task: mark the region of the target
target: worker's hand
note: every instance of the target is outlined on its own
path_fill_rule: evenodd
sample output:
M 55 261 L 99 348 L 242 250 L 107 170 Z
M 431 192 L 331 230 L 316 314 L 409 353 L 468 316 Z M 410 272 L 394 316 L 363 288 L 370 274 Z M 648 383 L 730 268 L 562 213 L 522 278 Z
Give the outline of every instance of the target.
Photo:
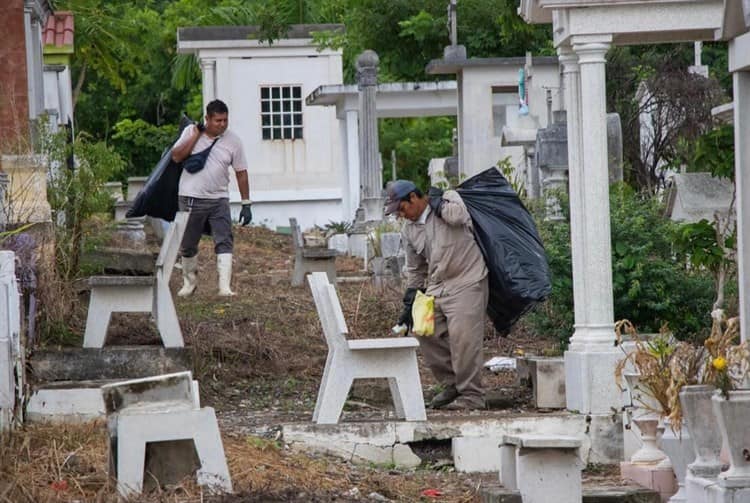
M 239 217 L 239 222 L 242 226 L 246 226 L 250 224 L 252 220 L 252 216 L 251 203 L 242 203 L 242 208 Z
M 196 125 L 197 130 L 202 133 L 203 132 L 205 131 L 205 124 L 201 121 L 202 122 L 198 122 Z
M 404 306 L 401 315 L 397 321 L 397 325 L 407 325 L 407 334 L 410 330 L 413 325 L 412 308 L 416 294 L 418 290 L 417 288 L 407 288 L 404 294 L 403 301 Z

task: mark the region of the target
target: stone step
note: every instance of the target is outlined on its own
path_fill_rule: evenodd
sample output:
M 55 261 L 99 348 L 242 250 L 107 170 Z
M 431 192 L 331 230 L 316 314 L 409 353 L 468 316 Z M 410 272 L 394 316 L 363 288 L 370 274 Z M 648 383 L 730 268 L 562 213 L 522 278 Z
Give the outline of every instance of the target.
M 582 503 L 661 503 L 661 496 L 655 491 L 638 486 L 633 485 L 623 486 L 599 486 L 583 487 L 583 492 Z M 498 484 L 488 484 L 481 491 L 481 503 L 522 503 L 522 499 L 518 491 L 514 491 L 508 490 Z
M 35 350 L 29 360 L 31 378 L 35 382 L 74 381 L 91 381 L 111 379 L 121 380 L 145 377 L 188 370 L 192 370 L 191 353 L 187 348 L 166 348 L 159 346 L 110 346 L 102 348 L 62 348 Z

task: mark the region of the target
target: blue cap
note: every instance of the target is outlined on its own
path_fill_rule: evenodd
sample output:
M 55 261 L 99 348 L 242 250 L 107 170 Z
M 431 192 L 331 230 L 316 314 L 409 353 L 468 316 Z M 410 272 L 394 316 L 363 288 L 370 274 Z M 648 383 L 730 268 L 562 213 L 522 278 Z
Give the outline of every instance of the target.
M 386 191 L 387 197 L 385 209 L 385 214 L 389 215 L 398 211 L 401 201 L 408 197 L 409 194 L 417 190 L 416 184 L 408 180 L 396 180 L 388 184 Z

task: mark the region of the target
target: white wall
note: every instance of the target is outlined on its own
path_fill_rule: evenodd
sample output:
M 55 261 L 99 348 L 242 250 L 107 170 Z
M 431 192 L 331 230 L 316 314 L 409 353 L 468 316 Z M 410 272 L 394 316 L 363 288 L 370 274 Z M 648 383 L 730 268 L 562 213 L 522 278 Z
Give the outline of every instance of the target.
M 320 85 L 339 84 L 343 81 L 341 55 L 338 51 L 316 51 L 308 42 L 297 40 L 293 45 L 285 44 L 249 47 L 199 50 L 199 59 L 215 61 L 215 97 L 226 102 L 229 108 L 229 126 L 242 140 L 249 165 L 250 195 L 254 203 L 254 222 L 273 228 L 280 226 L 286 227 L 290 216 L 296 217 L 303 228 L 344 220 L 342 202 L 343 193 L 347 188 L 339 126 L 334 109 L 329 107 L 307 107 L 304 98 Z M 303 121 L 303 138 L 295 140 L 263 140 L 261 131 L 260 88 L 269 85 L 301 86 Z M 241 199 L 234 180 L 230 188 L 230 199 L 235 202 Z

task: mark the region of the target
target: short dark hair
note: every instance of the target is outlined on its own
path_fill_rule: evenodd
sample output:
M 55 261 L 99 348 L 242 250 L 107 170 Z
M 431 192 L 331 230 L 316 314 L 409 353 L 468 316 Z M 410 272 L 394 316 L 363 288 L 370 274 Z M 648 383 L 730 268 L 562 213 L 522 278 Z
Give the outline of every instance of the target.
M 222 101 L 217 99 L 210 102 L 206 107 L 206 115 L 209 116 L 216 114 L 228 114 L 228 106 Z

